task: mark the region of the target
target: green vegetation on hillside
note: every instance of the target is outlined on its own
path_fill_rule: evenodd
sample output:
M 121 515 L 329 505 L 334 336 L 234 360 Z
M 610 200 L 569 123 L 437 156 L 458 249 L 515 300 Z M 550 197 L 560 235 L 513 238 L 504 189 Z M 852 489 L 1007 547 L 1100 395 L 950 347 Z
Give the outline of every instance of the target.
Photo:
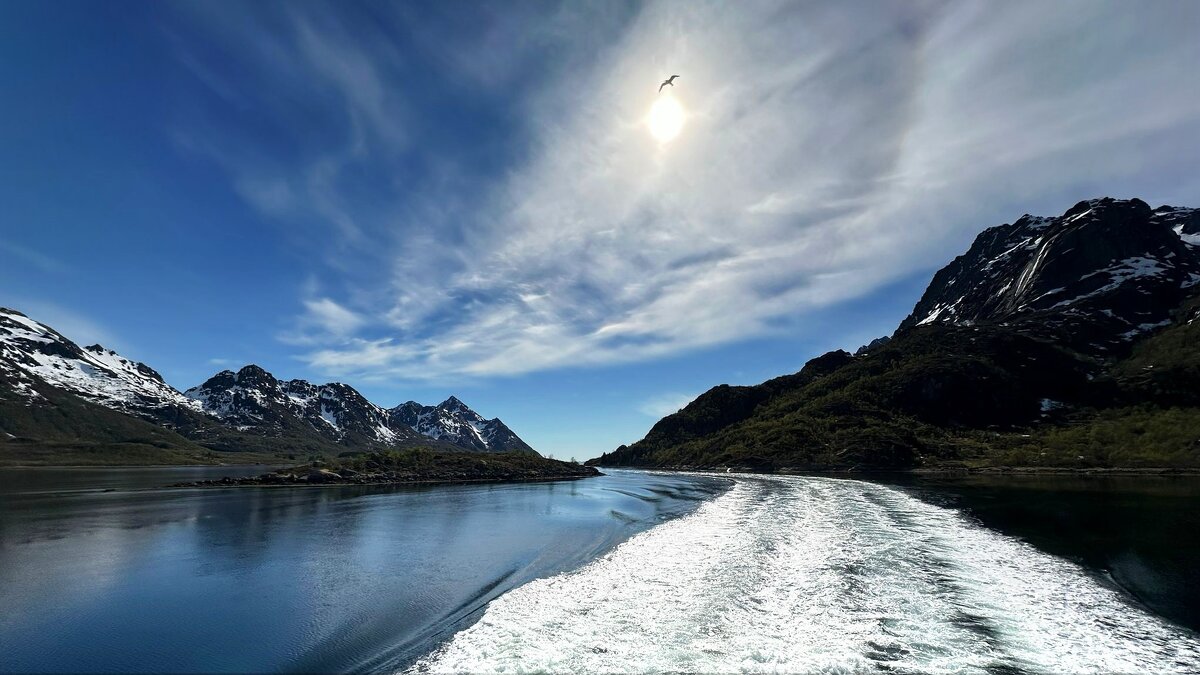
M 240 438 L 236 433 L 223 431 L 210 424 L 215 431 L 204 440 L 188 439 L 175 430 L 96 404 L 50 386 L 33 385 L 39 397 L 32 399 L 0 381 L 0 465 L 173 465 L 239 463 L 280 463 L 317 453 L 331 456 L 343 449 L 331 444 L 310 447 L 293 439 Z M 191 433 L 200 427 L 191 418 L 177 421 Z
M 579 463 L 545 458 L 535 453 L 520 451 L 497 453 L 482 453 L 460 450 L 450 451 L 428 447 L 416 447 L 407 449 L 381 452 L 349 453 L 334 460 L 327 465 L 335 471 L 348 469 L 360 473 L 384 471 L 397 471 L 424 474 L 437 471 L 477 474 L 533 472 L 546 473 L 576 474 L 580 472 Z
M 380 452 L 352 452 L 332 460 L 316 459 L 304 465 L 289 467 L 255 477 L 221 479 L 190 484 L 198 486 L 350 484 L 364 485 L 445 482 L 550 480 L 570 479 L 601 475 L 597 469 L 576 463 L 544 458 L 536 454 L 520 451 L 497 453 L 480 453 L 461 450 L 451 451 L 422 447 Z
M 34 404 L 9 387 L 0 387 L 0 465 L 73 464 L 182 464 L 215 463 L 205 457 L 209 451 L 168 429 L 83 400 L 49 387 L 35 387 L 40 397 Z
M 834 351 L 810 362 L 798 373 L 751 387 L 715 387 L 684 409 L 660 421 L 641 441 L 592 461 L 599 465 L 716 467 L 733 466 L 764 470 L 885 470 L 933 467 L 1034 466 L 1061 467 L 1200 467 L 1200 322 L 1181 322 L 1141 342 L 1128 358 L 1106 364 L 1004 326 L 918 326 L 860 357 Z

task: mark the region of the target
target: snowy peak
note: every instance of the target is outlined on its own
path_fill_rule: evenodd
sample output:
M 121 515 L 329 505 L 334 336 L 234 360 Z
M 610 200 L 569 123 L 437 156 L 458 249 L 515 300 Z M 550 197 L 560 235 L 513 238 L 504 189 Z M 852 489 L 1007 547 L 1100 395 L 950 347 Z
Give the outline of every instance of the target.
M 242 386 L 253 386 L 274 387 L 278 385 L 278 380 L 270 373 L 258 366 L 253 364 L 249 364 L 233 374 L 235 381 Z
M 1137 335 L 1166 324 L 1172 311 L 1200 280 L 1200 245 L 1200 211 L 1167 206 L 1153 210 L 1143 201 L 1106 198 L 1082 201 L 1057 218 L 1025 216 L 1012 223 L 984 230 L 968 251 L 938 272 L 911 315 L 901 324 L 901 328 L 930 323 L 969 324 L 990 321 L 1010 322 L 1055 335 L 1085 352 L 1104 353 L 1120 348 Z
M 238 371 L 221 371 L 201 385 L 187 390 L 184 394 L 199 404 L 204 411 L 241 431 L 249 431 L 270 436 L 281 436 L 313 432 L 326 439 L 348 444 L 363 442 L 388 445 L 405 440 L 411 440 L 417 436 L 404 430 L 398 432 L 389 426 L 387 411 L 370 402 L 352 387 L 341 383 L 317 385 L 298 379 L 281 381 L 259 366 L 249 364 Z
M 338 382 L 317 385 L 301 379 L 281 380 L 256 364 L 218 372 L 201 384 L 181 393 L 166 383 L 157 371 L 95 343 L 84 348 L 47 326 L 13 309 L 0 308 L 0 400 L 17 402 L 23 406 L 58 406 L 62 392 L 166 427 L 206 447 L 237 451 L 259 449 L 268 451 L 337 452 L 346 449 L 386 449 L 424 445 L 453 446 L 479 452 L 534 451 L 498 419 L 486 420 L 453 395 L 434 407 L 410 401 L 389 411 L 371 402 L 350 385 Z
M 251 427 L 275 423 L 282 412 L 276 408 L 287 408 L 287 399 L 275 378 L 259 367 L 251 365 L 237 371 L 223 370 L 200 385 L 186 390 L 184 394 L 199 404 L 203 411 L 240 428 Z
M 459 414 L 471 416 L 482 419 L 479 415 L 472 410 L 456 397 L 451 396 L 437 406 L 437 408 L 452 414 Z
M 346 445 L 363 443 L 390 446 L 431 439 L 477 452 L 532 451 L 530 447 L 498 419 L 486 420 L 454 396 L 435 406 L 425 406 L 411 400 L 387 411 L 369 401 L 351 386 L 341 383 L 315 384 L 299 379 L 281 381 L 257 365 L 249 365 L 236 372 L 227 370 L 218 373 L 204 383 L 185 392 L 201 409 L 240 431 L 279 437 L 310 433 Z
M 395 424 L 399 424 L 411 427 L 416 427 L 420 419 L 420 414 L 425 407 L 418 403 L 410 400 L 389 410 L 389 417 Z
M 1194 246 L 1200 246 L 1200 209 L 1172 207 L 1164 205 L 1154 210 L 1153 221 L 1168 228 L 1179 236 L 1184 243 Z
M 94 344 L 83 348 L 95 359 L 103 361 L 115 370 L 124 372 L 134 377 L 148 378 L 164 384 L 162 377 L 153 369 L 142 363 L 132 361 L 121 356 L 117 353 L 98 344 Z
M 32 399 L 38 397 L 33 385 L 42 383 L 67 391 L 94 403 L 144 417 L 155 417 L 164 412 L 181 408 L 195 410 L 198 406 L 166 383 L 158 373 L 144 364 L 133 361 L 99 345 L 93 345 L 83 348 L 51 328 L 15 310 L 0 307 L 0 375 L 4 375 L 18 392 Z
M 532 448 L 522 440 L 498 419 L 487 420 L 454 396 L 452 396 L 436 406 L 423 406 L 413 400 L 390 409 L 389 414 L 393 426 L 405 426 L 427 437 L 445 441 L 466 449 L 482 452 L 499 452 L 514 451 L 533 452 Z

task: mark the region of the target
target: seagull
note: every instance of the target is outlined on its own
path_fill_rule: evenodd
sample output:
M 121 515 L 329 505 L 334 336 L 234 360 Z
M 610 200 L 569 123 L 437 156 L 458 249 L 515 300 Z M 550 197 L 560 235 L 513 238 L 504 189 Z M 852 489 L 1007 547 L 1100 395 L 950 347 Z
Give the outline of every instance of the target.
M 668 85 L 673 86 L 673 81 L 680 76 L 677 75 L 673 75 L 666 80 L 661 83 L 658 91 L 661 92 L 662 88 Z

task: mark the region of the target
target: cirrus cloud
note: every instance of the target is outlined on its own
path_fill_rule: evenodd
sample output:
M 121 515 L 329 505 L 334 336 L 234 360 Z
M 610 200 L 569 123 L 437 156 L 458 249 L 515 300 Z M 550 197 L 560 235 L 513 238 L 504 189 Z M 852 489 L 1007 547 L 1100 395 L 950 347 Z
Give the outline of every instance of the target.
M 328 222 L 337 253 L 324 262 L 343 294 L 306 303 L 305 321 L 325 329 L 301 358 L 321 372 L 372 379 L 416 379 L 510 375 L 569 366 L 633 362 L 755 337 L 796 333 L 815 310 L 863 295 L 900 276 L 944 261 L 972 232 L 1040 205 L 1055 209 L 1096 194 L 1152 189 L 1142 197 L 1175 200 L 1198 186 L 1177 169 L 1200 151 L 1200 98 L 1191 64 L 1200 62 L 1200 48 L 1187 29 L 1200 14 L 1193 5 L 1102 5 L 1098 3 L 739 3 L 730 5 L 662 2 L 621 13 L 600 5 L 564 4 L 529 46 L 512 40 L 490 41 L 498 64 L 471 77 L 514 83 L 511 98 L 487 102 L 504 110 L 502 134 L 521 139 L 490 154 L 491 135 L 473 139 L 470 150 L 430 136 L 428 153 L 411 149 L 419 133 L 394 127 L 389 111 L 402 96 L 405 58 L 373 33 L 362 43 L 320 37 L 307 19 L 292 20 L 291 44 L 317 78 L 337 83 L 351 129 L 362 128 L 399 155 L 382 159 L 350 131 L 334 165 L 315 150 L 295 167 L 239 165 L 236 176 L 255 176 L 256 200 L 270 206 L 306 195 Z M 658 144 L 646 132 L 644 118 L 664 73 L 681 74 L 673 92 L 688 114 L 683 133 L 671 143 Z M 422 42 L 421 49 L 461 48 L 457 28 Z M 420 105 L 402 105 L 405 124 L 421 126 Z M 323 165 L 331 167 L 320 183 L 303 180 Z M 448 76 L 466 67 L 455 57 L 439 74 Z M 513 21 L 505 20 L 489 34 L 510 34 Z M 370 190 L 345 178 L 368 173 Z M 447 97 L 463 94 L 451 80 Z

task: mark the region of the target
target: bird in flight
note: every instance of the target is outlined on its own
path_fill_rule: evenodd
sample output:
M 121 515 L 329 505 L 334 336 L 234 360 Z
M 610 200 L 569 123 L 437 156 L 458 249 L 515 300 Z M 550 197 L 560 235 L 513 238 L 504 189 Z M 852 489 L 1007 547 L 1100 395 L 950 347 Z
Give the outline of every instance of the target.
M 658 91 L 661 92 L 662 88 L 669 85 L 674 87 L 673 81 L 680 76 L 676 75 L 673 75 L 666 80 L 661 83 Z

